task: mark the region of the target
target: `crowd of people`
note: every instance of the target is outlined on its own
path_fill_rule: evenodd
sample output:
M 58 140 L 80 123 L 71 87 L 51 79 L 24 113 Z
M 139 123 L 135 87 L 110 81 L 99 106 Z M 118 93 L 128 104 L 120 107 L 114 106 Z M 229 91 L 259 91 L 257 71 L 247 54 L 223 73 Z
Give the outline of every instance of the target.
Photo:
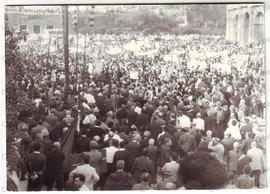
M 31 67 L 19 84 L 33 104 L 33 110 L 20 112 L 18 116 L 20 122 L 14 135 L 19 155 L 17 174 L 21 181 L 27 180 L 27 191 L 54 190 L 150 190 L 202 189 L 240 188 L 244 189 L 264 187 L 260 177 L 266 170 L 265 85 L 264 67 L 262 58 L 253 56 L 263 55 L 263 44 L 244 46 L 228 42 L 223 37 L 203 36 L 191 36 L 188 38 L 177 40 L 172 37 L 170 41 L 160 38 L 157 51 L 149 56 L 128 52 L 112 55 L 100 51 L 96 57 L 87 56 L 88 61 L 102 61 L 102 72 L 87 71 L 87 67 L 82 65 L 84 56 L 79 54 L 80 68 L 71 68 L 69 88 L 65 87 L 65 74 L 56 58 L 44 67 L 34 59 Z M 203 69 L 197 64 L 190 64 L 192 56 L 188 53 L 195 50 L 199 52 L 206 51 L 219 53 L 225 50 L 227 58 L 234 54 L 244 53 L 249 55 L 245 70 L 233 68 L 229 73 L 214 67 L 217 62 L 222 63 L 224 55 L 220 55 L 218 60 L 201 59 L 209 65 Z M 175 50 L 181 50 L 177 61 L 164 60 L 164 57 Z M 71 148 L 71 154 L 67 154 L 63 150 L 68 143 Z M 15 184 L 14 171 L 10 171 L 9 180 Z M 135 77 L 131 76 L 131 72 L 137 72 Z M 121 35 L 116 42 L 121 44 Z M 70 139 L 71 130 L 75 131 Z M 65 142 L 68 136 L 71 141 Z M 130 39 L 135 37 L 124 37 Z

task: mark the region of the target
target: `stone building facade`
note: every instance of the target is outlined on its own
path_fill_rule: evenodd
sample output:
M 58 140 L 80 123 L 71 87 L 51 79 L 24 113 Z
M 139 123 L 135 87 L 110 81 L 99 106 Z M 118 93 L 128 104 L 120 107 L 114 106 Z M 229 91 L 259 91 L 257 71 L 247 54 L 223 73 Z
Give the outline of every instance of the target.
M 227 5 L 227 10 L 226 33 L 226 39 L 233 42 L 238 42 L 243 45 L 248 44 L 254 42 L 262 41 L 264 37 L 264 5 L 262 4 L 239 4 L 235 5 Z
M 31 34 L 41 34 L 45 31 L 43 30 L 57 29 L 61 29 L 63 28 L 61 7 L 59 6 L 58 10 L 37 10 L 37 7 L 31 8 L 20 6 L 6 6 L 5 9 L 5 13 L 8 18 L 9 25 L 14 29 L 17 30 L 21 30 L 26 31 Z

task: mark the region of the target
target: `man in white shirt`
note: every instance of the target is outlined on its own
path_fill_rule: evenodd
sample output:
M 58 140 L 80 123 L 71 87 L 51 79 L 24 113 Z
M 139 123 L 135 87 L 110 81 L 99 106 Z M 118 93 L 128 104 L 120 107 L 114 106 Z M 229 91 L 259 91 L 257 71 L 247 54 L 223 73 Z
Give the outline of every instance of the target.
M 240 129 L 238 128 L 236 120 L 232 120 L 231 124 L 232 122 L 231 126 L 230 126 L 226 129 L 225 133 L 228 133 L 232 135 L 230 136 L 237 140 L 241 140 L 242 136 L 241 137 Z
M 88 115 L 86 115 L 83 121 L 83 124 L 92 124 L 93 125 L 97 119 L 95 115 L 93 114 L 93 110 L 90 110 Z
M 247 156 L 251 158 L 250 166 L 252 171 L 251 170 L 251 175 L 254 176 L 255 186 L 259 188 L 260 182 L 260 175 L 265 169 L 266 171 L 266 162 L 265 157 L 262 150 L 258 148 L 257 149 L 257 145 L 256 141 L 252 141 L 254 142 L 251 142 L 251 147 L 247 152 Z
M 211 154 L 212 155 L 216 157 L 220 162 L 223 162 L 225 147 L 224 149 L 223 143 L 222 145 L 219 138 L 213 138 L 209 143 L 208 145 L 208 149 L 212 151 Z
M 189 129 L 191 124 L 190 119 L 190 118 L 181 112 L 179 113 L 179 117 L 177 117 L 176 122 L 176 126 L 177 128 L 181 128 L 182 129 L 187 128 Z
M 96 169 L 89 165 L 89 157 L 85 156 L 87 157 L 84 157 L 84 164 L 81 165 L 76 167 L 73 171 L 71 171 L 69 175 L 70 179 L 72 179 L 73 178 L 75 174 L 79 174 L 84 175 L 85 179 L 85 185 L 88 189 L 89 190 L 93 190 L 93 188 L 94 184 L 98 182 L 99 178 L 100 178 L 96 171 Z M 85 186 L 84 189 L 86 189 Z
M 113 171 L 113 161 L 115 153 L 115 152 L 119 150 L 118 145 L 119 147 L 119 143 L 118 141 L 113 139 L 110 144 L 111 144 L 110 147 L 104 148 L 106 152 L 106 158 L 108 173 L 112 173 Z
M 115 134 L 113 131 L 110 131 L 109 133 L 104 136 L 104 142 L 109 141 L 107 140 L 112 139 L 116 140 L 120 143 L 124 140 L 122 139 L 121 139 L 119 135 Z
M 193 119 L 193 123 L 195 123 L 195 127 L 200 130 L 203 131 L 205 130 L 205 123 L 203 119 L 201 117 L 201 113 L 197 113 L 196 116 L 196 117 L 197 118 Z

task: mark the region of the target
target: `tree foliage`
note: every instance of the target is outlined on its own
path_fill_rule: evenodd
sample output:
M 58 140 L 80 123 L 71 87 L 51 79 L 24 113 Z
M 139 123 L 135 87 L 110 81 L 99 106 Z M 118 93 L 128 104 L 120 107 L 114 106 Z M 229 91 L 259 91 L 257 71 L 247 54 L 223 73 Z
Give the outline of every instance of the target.
M 16 169 L 17 165 L 16 164 L 18 160 L 18 155 L 14 153 L 17 149 L 14 140 L 14 135 L 17 129 L 17 126 L 19 122 L 18 117 L 20 113 L 24 111 L 31 110 L 31 101 L 27 97 L 26 93 L 20 86 L 21 82 L 24 77 L 26 73 L 26 65 L 27 61 L 20 49 L 19 45 L 20 41 L 26 40 L 26 35 L 22 32 L 17 32 L 8 25 L 8 19 L 6 16 L 5 35 L 5 62 L 6 84 L 6 139 L 7 145 L 6 149 L 7 153 L 7 161 L 9 165 L 12 169 Z
M 225 34 L 225 30 L 226 12 L 225 6 L 197 6 L 188 6 L 187 16 L 188 26 L 180 26 L 181 22 L 183 23 L 184 18 L 178 17 L 176 13 L 167 11 L 160 10 L 158 13 L 150 10 L 138 10 L 135 12 L 122 14 L 118 13 L 112 13 L 108 15 L 101 14 L 97 13 L 94 17 L 94 26 L 92 27 L 85 17 L 85 14 L 79 17 L 79 30 L 81 33 L 85 33 L 86 26 L 87 24 L 87 33 L 104 33 L 108 34 L 131 33 L 138 33 L 151 34 L 164 33 L 183 34 L 187 34 L 195 32 L 198 34 Z

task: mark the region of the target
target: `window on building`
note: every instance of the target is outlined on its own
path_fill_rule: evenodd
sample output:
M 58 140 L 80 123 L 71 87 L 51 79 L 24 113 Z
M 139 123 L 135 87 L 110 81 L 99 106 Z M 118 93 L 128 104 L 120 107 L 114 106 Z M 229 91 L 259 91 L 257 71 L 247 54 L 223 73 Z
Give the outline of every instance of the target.
M 41 33 L 40 32 L 40 25 L 34 25 L 33 28 L 33 32 L 37 34 Z
M 27 25 L 20 25 L 20 31 L 26 31 L 27 29 Z
M 55 27 L 53 25 L 49 25 L 48 24 L 47 29 L 53 29 Z

